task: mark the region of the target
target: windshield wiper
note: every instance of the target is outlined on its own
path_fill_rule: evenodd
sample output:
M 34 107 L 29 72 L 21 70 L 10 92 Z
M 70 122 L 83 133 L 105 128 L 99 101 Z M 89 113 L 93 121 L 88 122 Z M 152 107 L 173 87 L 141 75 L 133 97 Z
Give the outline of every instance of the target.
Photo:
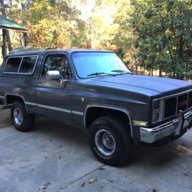
M 104 72 L 94 72 L 96 73 L 92 73 L 86 76 L 97 76 L 102 75 L 107 73 Z
M 126 71 L 122 70 L 113 70 L 110 72 L 113 72 L 122 73 Z
M 92 73 L 86 76 L 88 76 L 88 77 L 92 76 L 96 76 L 105 75 L 115 76 L 115 74 L 113 74 L 102 72 L 94 72 L 96 73 Z
M 110 72 L 114 72 L 122 74 L 132 74 L 132 73 L 128 71 L 121 70 L 117 69 L 119 70 L 113 70 Z

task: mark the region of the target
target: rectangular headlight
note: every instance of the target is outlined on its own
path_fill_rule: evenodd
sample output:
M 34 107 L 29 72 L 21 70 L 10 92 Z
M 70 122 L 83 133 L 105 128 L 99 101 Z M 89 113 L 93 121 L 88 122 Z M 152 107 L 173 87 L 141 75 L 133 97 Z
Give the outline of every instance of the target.
M 154 100 L 153 103 L 152 118 L 152 123 L 155 123 L 161 121 L 163 118 L 164 101 L 162 100 Z

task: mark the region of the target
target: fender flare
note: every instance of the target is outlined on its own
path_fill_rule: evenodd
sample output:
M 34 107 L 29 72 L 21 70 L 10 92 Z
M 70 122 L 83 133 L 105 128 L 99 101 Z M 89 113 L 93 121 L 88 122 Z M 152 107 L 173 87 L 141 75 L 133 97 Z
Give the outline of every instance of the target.
M 86 122 L 87 113 L 88 109 L 93 108 L 100 108 L 109 109 L 124 113 L 128 118 L 129 120 L 130 129 L 132 138 L 133 138 L 133 129 L 132 122 L 131 113 L 127 110 L 121 107 L 114 106 L 102 105 L 94 104 L 91 104 L 87 105 L 87 106 L 84 113 L 84 127 L 87 127 Z
M 24 97 L 18 94 L 14 94 L 9 93 L 5 94 L 5 105 L 8 105 L 7 99 L 8 101 L 7 97 L 10 96 L 18 98 L 22 100 L 26 110 L 28 112 L 26 105 L 26 103 Z

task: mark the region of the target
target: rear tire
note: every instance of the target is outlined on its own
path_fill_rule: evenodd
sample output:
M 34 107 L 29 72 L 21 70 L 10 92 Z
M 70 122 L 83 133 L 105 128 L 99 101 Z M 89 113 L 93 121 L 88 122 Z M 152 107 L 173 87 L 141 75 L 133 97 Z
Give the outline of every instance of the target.
M 128 125 L 127 123 L 127 125 L 119 119 L 111 116 L 105 116 L 97 119 L 91 124 L 89 132 L 89 144 L 91 149 L 93 153 L 100 162 L 104 163 L 109 165 L 120 166 L 126 163 L 130 158 L 132 153 L 133 143 Z
M 30 114 L 28 114 L 25 107 L 22 102 L 18 101 L 17 101 L 15 102 L 14 102 L 11 108 L 11 119 L 13 124 L 16 129 L 16 130 L 24 132 L 29 131 L 33 128 L 34 122 L 34 115 Z

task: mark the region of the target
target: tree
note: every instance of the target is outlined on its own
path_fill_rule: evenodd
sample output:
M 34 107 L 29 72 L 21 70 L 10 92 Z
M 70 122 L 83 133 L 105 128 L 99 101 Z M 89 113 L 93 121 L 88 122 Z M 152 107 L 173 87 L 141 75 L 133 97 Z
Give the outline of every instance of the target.
M 135 46 L 139 48 L 139 56 L 140 62 L 144 64 L 147 69 L 159 69 L 159 75 L 161 76 L 163 71 L 164 72 L 173 77 L 180 78 L 189 78 L 191 74 L 191 54 L 192 46 L 191 42 L 192 34 L 192 24 L 191 20 L 192 14 L 192 6 L 189 0 L 136 0 L 132 2 L 134 11 L 132 15 L 131 22 L 135 32 L 138 36 Z
M 129 20 L 131 19 L 131 14 L 133 11 L 132 7 L 131 6 L 130 1 L 125 0 L 121 0 L 117 2 L 116 7 L 115 18 L 114 23 L 116 24 L 117 28 L 115 35 L 112 42 L 115 46 L 115 48 L 118 54 L 123 58 L 126 63 L 130 65 L 130 67 L 131 67 L 136 64 L 136 58 L 137 50 L 134 46 L 134 43 L 136 39 L 136 37 L 133 31 L 133 29 Z
M 101 48 L 110 49 L 112 48 L 111 43 L 116 33 L 117 26 L 114 23 L 114 21 L 116 9 L 115 5 L 117 4 L 117 0 L 102 0 L 104 1 L 98 0 L 93 1 L 89 0 L 88 1 L 84 0 L 80 0 L 78 1 L 77 1 L 79 6 L 76 8 L 78 8 L 80 12 L 79 16 L 82 20 L 84 23 L 84 27 L 82 32 L 85 34 L 85 41 L 86 41 L 84 45 L 86 48 L 95 48 L 99 49 Z
M 8 42 L 8 48 L 10 52 L 12 50 L 12 46 L 10 36 L 9 31 L 5 29 L 1 30 L 3 31 L 3 37 L 4 35 L 3 40 L 4 40 L 3 44 L 3 48 L 4 46 L 3 51 L 7 52 L 6 51 L 6 45 Z M 6 16 L 7 15 L 6 12 L 6 6 L 4 0 L 0 0 L 1 9 L 2 15 Z M 6 54 L 7 53 L 3 53 L 4 57 Z
M 7 6 L 7 13 L 9 17 L 28 27 L 28 38 L 29 46 L 56 48 L 66 48 L 77 47 L 105 49 L 115 50 L 123 58 L 125 62 L 131 66 L 143 65 L 149 71 L 159 69 L 159 75 L 162 76 L 163 72 L 170 76 L 177 78 L 188 78 L 192 76 L 191 64 L 192 58 L 191 52 L 192 48 L 191 40 L 192 38 L 192 7 L 191 0 L 102 0 L 36 0 L 6 0 Z M 18 47 L 25 44 L 14 38 L 13 47 Z
M 81 47 L 80 42 L 83 38 L 82 34 L 79 31 L 79 27 L 83 26 L 82 22 L 78 18 L 78 12 L 73 6 L 70 1 L 62 0 L 58 1 L 54 0 L 30 0 L 32 1 L 21 0 L 19 5 L 17 1 L 17 3 L 11 7 L 9 14 L 10 16 L 16 18 L 21 21 L 28 27 L 29 31 L 28 35 L 29 41 L 29 46 L 40 47 L 62 48 L 66 48 L 77 45 Z M 18 10 L 18 6 L 20 7 Z

